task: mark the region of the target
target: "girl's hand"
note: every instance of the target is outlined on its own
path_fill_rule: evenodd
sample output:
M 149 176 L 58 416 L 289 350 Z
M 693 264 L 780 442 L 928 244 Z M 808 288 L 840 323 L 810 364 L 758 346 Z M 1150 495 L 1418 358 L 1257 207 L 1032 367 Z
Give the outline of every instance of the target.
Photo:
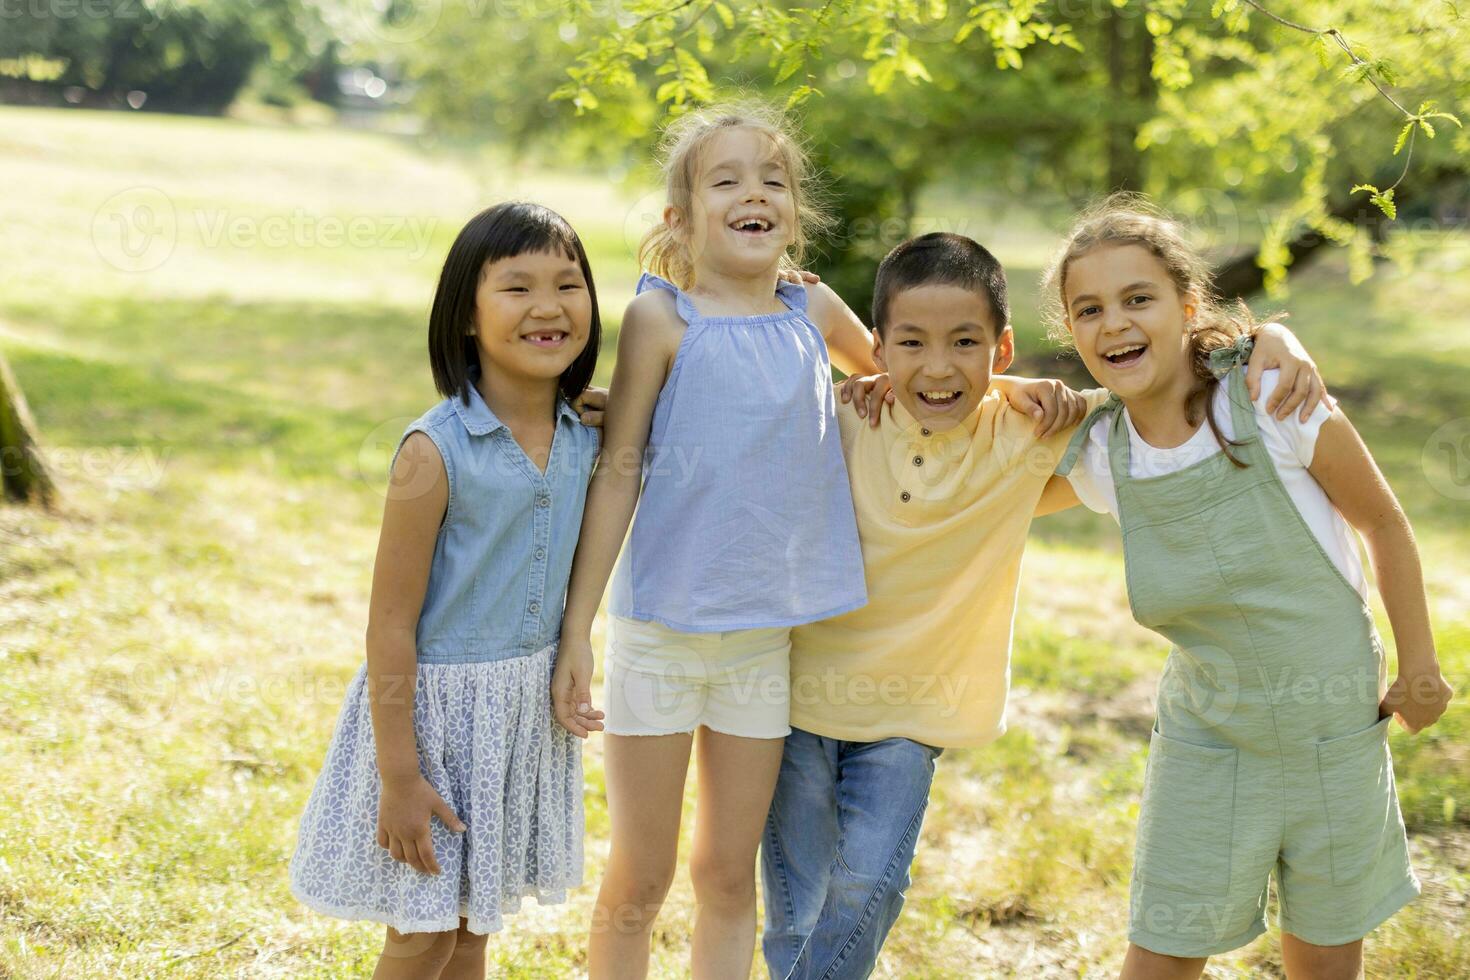
M 1393 714 L 1409 733 L 1416 733 L 1434 724 L 1444 713 L 1454 694 L 1453 690 L 1442 675 L 1436 662 L 1429 669 L 1401 671 L 1390 686 L 1380 706 L 1380 718 Z
M 406 863 L 422 873 L 438 876 L 441 872 L 434 853 L 430 832 L 430 817 L 436 814 L 450 830 L 461 834 L 466 828 L 456 814 L 420 773 L 403 779 L 384 778 L 380 795 L 377 840 L 378 846 L 388 849 L 394 860 Z
M 608 389 L 589 386 L 572 403 L 573 409 L 578 412 L 582 423 L 587 426 L 600 428 L 603 424 L 604 414 L 608 398 Z
M 821 281 L 818 275 L 809 271 L 803 270 L 784 270 L 778 273 L 778 277 L 784 281 L 795 284 L 815 284 Z
M 1063 431 L 1080 423 L 1087 414 L 1087 400 L 1080 394 L 1057 379 L 1026 379 L 1001 375 L 994 378 L 992 382 L 1001 392 L 1013 408 L 1036 419 L 1035 435 L 1041 438 Z
M 845 404 L 856 400 L 855 411 L 860 418 L 868 418 L 871 427 L 878 427 L 883 406 L 895 403 L 890 376 L 885 373 L 867 376 L 850 376 L 843 381 L 840 387 L 840 400 Z
M 591 731 L 603 731 L 604 712 L 592 709 L 590 687 L 594 665 L 593 655 L 588 640 L 569 640 L 564 636 L 558 650 L 551 685 L 552 707 L 557 721 L 572 734 L 585 739 Z
M 1294 408 L 1300 408 L 1299 421 L 1306 422 L 1319 403 L 1325 400 L 1329 409 L 1336 407 L 1334 402 L 1329 396 L 1317 366 L 1297 337 L 1281 323 L 1272 322 L 1261 326 L 1254 334 L 1255 345 L 1248 366 L 1246 380 L 1248 391 L 1253 401 L 1260 396 L 1260 377 L 1266 369 L 1275 368 L 1279 370 L 1278 383 L 1267 405 L 1267 411 L 1278 420 L 1286 420 Z

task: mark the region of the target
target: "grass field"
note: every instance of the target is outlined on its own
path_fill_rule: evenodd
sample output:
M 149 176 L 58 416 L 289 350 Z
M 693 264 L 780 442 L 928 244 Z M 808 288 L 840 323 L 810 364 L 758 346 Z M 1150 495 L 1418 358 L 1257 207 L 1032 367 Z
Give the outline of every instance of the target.
M 349 679 L 358 664 L 387 455 L 406 422 L 434 401 L 423 348 L 426 309 L 447 242 L 474 210 L 504 196 L 529 196 L 565 212 L 587 240 L 610 321 L 630 296 L 636 271 L 631 249 L 650 201 L 597 178 L 512 166 L 494 154 L 439 156 L 382 136 L 193 119 L 0 108 L 0 347 L 24 386 L 66 495 L 58 515 L 0 507 L 0 750 L 9 771 L 0 802 L 0 977 L 366 977 L 382 940 L 379 926 L 332 921 L 304 910 L 288 895 L 285 871 L 297 824 Z M 1011 732 L 988 749 L 945 753 L 905 907 L 878 975 L 924 978 L 1108 976 L 1121 959 L 1132 837 L 1156 676 L 1167 647 L 1128 618 L 1115 531 L 1093 515 L 1072 513 L 1040 522 L 1027 560 L 1018 622 Z M 1438 428 L 1470 417 L 1470 239 L 1426 240 L 1413 272 L 1388 268 L 1356 287 L 1335 258 L 1301 274 L 1286 307 L 1407 505 L 1421 539 L 1441 657 L 1459 690 L 1470 686 L 1470 503 L 1461 460 L 1426 449 Z M 1460 703 L 1430 735 L 1393 734 L 1401 797 L 1426 895 L 1368 940 L 1369 977 L 1470 977 L 1470 715 Z M 587 745 L 588 883 L 566 907 L 531 906 L 491 944 L 492 977 L 568 977 L 578 974 L 594 887 L 606 853 L 600 743 Z M 1038 232 L 1004 238 L 1023 353 L 1045 351 L 1034 311 L 1036 266 L 1049 241 Z M 694 902 L 686 875 L 680 875 L 656 933 L 656 976 L 682 975 Z M 1280 976 L 1273 938 L 1213 963 L 1214 977 Z M 959 196 L 943 208 L 970 208 L 980 238 L 995 212 Z

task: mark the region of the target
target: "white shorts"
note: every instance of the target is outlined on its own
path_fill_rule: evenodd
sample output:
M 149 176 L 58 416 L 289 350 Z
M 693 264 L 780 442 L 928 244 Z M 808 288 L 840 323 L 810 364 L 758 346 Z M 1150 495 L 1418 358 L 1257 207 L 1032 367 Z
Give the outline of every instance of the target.
M 610 616 L 605 664 L 605 733 L 617 735 L 660 735 L 692 732 L 702 725 L 720 733 L 753 738 L 782 738 L 789 734 L 789 687 L 790 627 L 781 627 L 706 633 L 679 632 L 659 623 Z

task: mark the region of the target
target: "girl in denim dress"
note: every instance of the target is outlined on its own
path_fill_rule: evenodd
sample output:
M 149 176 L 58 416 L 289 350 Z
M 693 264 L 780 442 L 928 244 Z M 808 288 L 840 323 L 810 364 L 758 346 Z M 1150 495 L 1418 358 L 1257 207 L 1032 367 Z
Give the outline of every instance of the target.
M 510 203 L 487 209 L 469 222 L 449 250 L 430 316 L 429 349 L 435 385 L 446 399 L 409 426 L 395 455 L 374 575 L 364 663 L 351 683 L 319 777 L 304 812 L 290 871 L 291 890 L 305 905 L 329 915 L 380 922 L 389 927 L 375 977 L 484 977 L 485 938 L 528 896 L 554 903 L 581 880 L 583 819 L 580 747 L 551 716 L 547 689 L 555 658 L 564 597 L 598 439 L 568 402 L 584 391 L 595 367 L 601 329 L 592 277 L 582 243 L 564 219 L 539 205 Z M 582 719 L 591 728 L 601 724 L 592 712 Z

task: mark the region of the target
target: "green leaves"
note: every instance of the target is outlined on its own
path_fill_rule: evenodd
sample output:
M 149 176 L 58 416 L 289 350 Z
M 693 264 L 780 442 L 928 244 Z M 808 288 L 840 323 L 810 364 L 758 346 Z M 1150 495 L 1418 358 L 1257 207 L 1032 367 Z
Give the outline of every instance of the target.
M 1371 203 L 1378 207 L 1390 220 L 1396 220 L 1396 206 L 1394 202 L 1395 189 L 1391 187 L 1381 191 L 1375 186 L 1370 184 L 1358 184 L 1353 187 L 1351 193 L 1369 192 Z

